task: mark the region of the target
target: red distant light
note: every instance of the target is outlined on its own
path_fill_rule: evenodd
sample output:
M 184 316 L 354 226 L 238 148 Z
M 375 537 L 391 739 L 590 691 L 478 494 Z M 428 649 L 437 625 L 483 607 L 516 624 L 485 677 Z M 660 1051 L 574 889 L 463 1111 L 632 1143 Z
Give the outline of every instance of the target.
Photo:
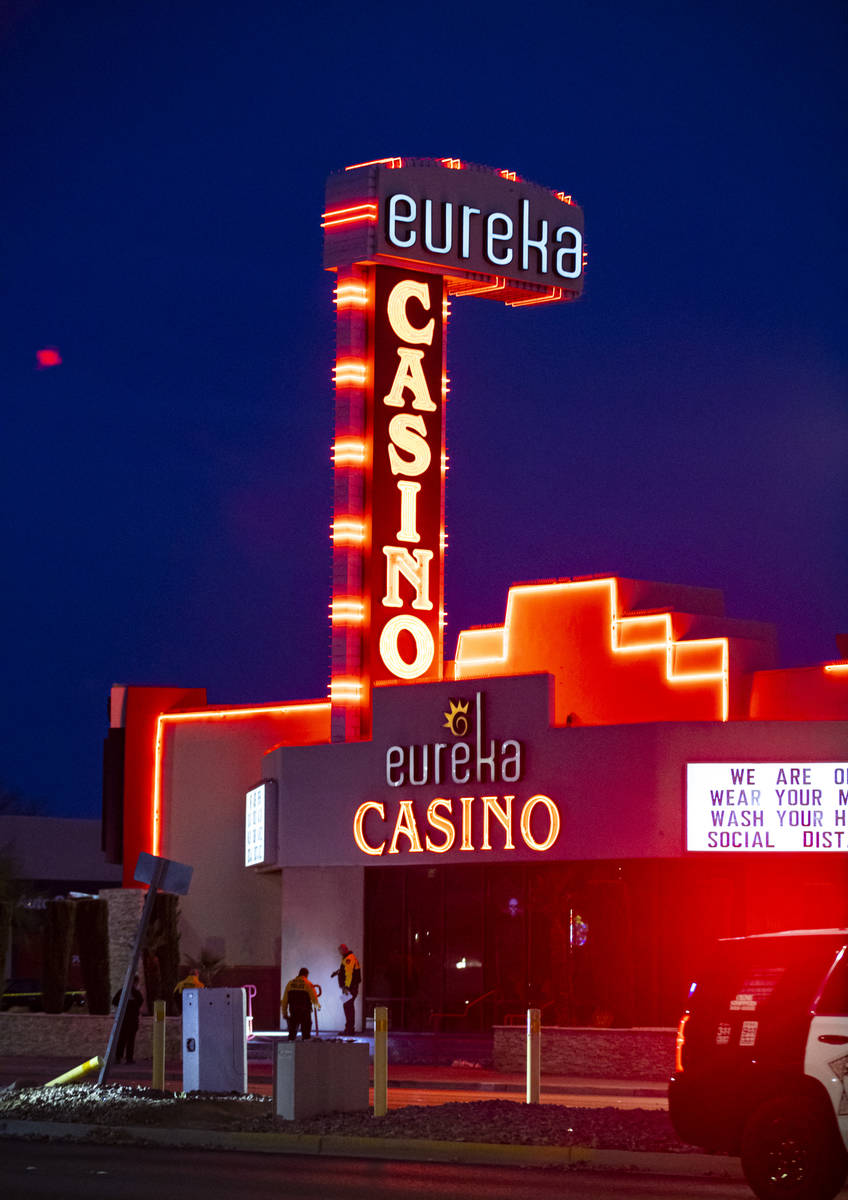
M 61 355 L 55 347 L 47 347 L 38 350 L 36 353 L 37 367 L 36 369 L 41 370 L 57 366 L 62 363 Z

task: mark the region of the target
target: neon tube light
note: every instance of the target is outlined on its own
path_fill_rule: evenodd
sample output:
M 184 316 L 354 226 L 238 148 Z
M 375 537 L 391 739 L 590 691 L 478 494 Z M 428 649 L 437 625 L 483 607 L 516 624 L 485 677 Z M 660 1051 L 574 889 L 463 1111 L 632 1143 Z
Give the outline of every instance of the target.
M 378 165 L 385 165 L 390 169 L 397 169 L 403 167 L 403 159 L 398 156 L 393 158 L 384 158 L 351 165 L 344 169 L 348 171 L 359 169 L 363 167 Z
M 365 442 L 362 438 L 354 437 L 340 437 L 334 442 L 331 453 L 332 459 L 336 466 L 364 466 L 367 458 L 367 450 Z
M 322 228 L 327 229 L 362 222 L 376 222 L 378 210 L 377 202 L 363 202 L 362 204 L 326 211 L 322 215 Z
M 331 619 L 334 624 L 342 624 L 349 625 L 364 623 L 364 602 L 360 599 L 353 597 L 340 597 L 331 601 Z
M 337 309 L 352 308 L 363 309 L 367 307 L 368 299 L 368 290 L 366 284 L 348 280 L 339 284 L 335 291 L 335 300 Z
M 365 521 L 359 518 L 345 517 L 333 521 L 331 529 L 331 537 L 334 545 L 364 545 L 366 538 L 366 530 Z
M 507 307 L 516 307 L 533 305 L 558 301 L 562 298 L 562 289 L 558 287 L 552 287 L 548 293 L 522 300 L 507 302 Z
M 157 720 L 154 751 L 154 769 L 151 826 L 151 852 L 158 857 L 161 853 L 162 813 L 162 769 L 164 734 L 166 724 L 183 724 L 193 722 L 232 720 L 258 716 L 283 716 L 293 713 L 299 714 L 311 711 L 327 712 L 329 705 L 327 701 L 276 705 L 266 705 L 241 708 L 209 709 L 160 714 Z
M 367 375 L 367 365 L 362 359 L 356 358 L 339 359 L 333 370 L 335 385 L 340 386 L 348 386 L 361 387 L 365 386 Z
M 666 681 L 671 684 L 714 682 L 721 685 L 721 721 L 729 719 L 729 650 L 727 638 L 698 639 L 690 642 L 674 640 L 670 614 L 654 614 L 627 617 L 618 615 L 618 591 L 615 577 L 597 580 L 583 580 L 544 584 L 519 585 L 509 589 L 504 626 L 460 632 L 455 663 L 455 679 L 471 677 L 484 667 L 506 666 L 509 656 L 509 638 L 516 597 L 521 593 L 562 592 L 571 589 L 608 587 L 610 596 L 610 649 L 615 653 L 664 652 Z M 695 650 L 710 649 L 719 650 L 720 666 L 715 670 L 687 670 L 675 661 L 678 654 L 685 655 L 687 646 Z M 495 651 L 472 657 L 463 653 L 464 644 L 472 646 L 476 643 L 491 646 Z M 628 635 L 647 624 L 650 628 L 650 640 L 634 641 Z M 659 622 L 664 633 L 658 638 L 655 631 Z
M 331 679 L 330 688 L 331 703 L 352 703 L 361 702 L 363 697 L 363 684 L 359 678 L 347 676 L 336 676 Z

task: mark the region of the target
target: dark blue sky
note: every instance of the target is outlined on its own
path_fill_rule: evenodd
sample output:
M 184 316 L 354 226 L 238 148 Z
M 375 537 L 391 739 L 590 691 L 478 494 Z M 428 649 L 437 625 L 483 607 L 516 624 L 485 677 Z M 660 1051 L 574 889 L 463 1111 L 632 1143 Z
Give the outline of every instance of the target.
M 585 210 L 589 261 L 585 296 L 578 304 L 513 310 L 480 300 L 455 301 L 449 330 L 448 651 L 461 627 L 501 620 L 510 581 L 604 572 L 724 588 L 729 614 L 776 623 L 783 666 L 833 660 L 835 633 L 848 630 L 846 479 L 848 448 L 845 345 L 845 8 L 833 2 L 542 0 L 527 7 L 477 3 L 287 5 L 279 1 L 11 2 L 0 16 L 0 286 L 4 300 L 0 335 L 3 649 L 0 780 L 61 815 L 98 815 L 106 698 L 112 682 L 205 685 L 214 703 L 323 697 L 328 683 L 333 329 L 332 278 L 321 270 L 321 215 L 325 175 L 350 163 L 389 155 L 460 156 L 572 193 Z M 35 371 L 37 349 L 58 346 L 63 365 Z

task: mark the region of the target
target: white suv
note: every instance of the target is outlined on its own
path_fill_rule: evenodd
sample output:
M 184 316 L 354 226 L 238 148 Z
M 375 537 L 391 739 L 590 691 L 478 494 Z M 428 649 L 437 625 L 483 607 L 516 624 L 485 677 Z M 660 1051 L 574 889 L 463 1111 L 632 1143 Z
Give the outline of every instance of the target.
M 795 931 L 721 940 L 711 960 L 690 988 L 689 1001 L 678 1028 L 676 1067 L 669 1087 L 669 1112 L 676 1130 L 683 1141 L 741 1155 L 743 1170 L 752 1189 L 761 1200 L 830 1200 L 841 1190 L 848 1168 L 848 929 Z

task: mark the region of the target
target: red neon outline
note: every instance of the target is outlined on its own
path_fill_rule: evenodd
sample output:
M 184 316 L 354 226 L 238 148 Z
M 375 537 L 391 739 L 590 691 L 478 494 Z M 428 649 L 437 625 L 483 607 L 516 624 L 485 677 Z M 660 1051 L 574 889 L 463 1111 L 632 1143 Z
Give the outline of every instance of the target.
M 507 307 L 516 307 L 533 305 L 551 302 L 557 302 L 562 299 L 563 289 L 559 287 L 552 286 L 549 294 L 537 296 L 522 300 L 505 302 Z
M 507 663 L 509 653 L 509 636 L 515 597 L 520 592 L 560 591 L 605 586 L 609 588 L 611 617 L 610 648 L 615 653 L 632 653 L 665 651 L 665 670 L 667 683 L 681 684 L 714 681 L 721 683 L 721 721 L 729 719 L 729 646 L 727 637 L 699 639 L 688 642 L 674 641 L 670 613 L 633 616 L 619 616 L 618 589 L 615 576 L 601 579 L 570 581 L 555 583 L 516 585 L 509 589 L 504 625 L 500 627 L 460 631 L 455 661 L 455 679 L 474 678 L 480 667 Z M 721 649 L 721 670 L 713 672 L 680 670 L 675 651 L 688 645 L 700 647 L 713 646 Z M 621 644 L 631 632 L 636 634 L 638 625 L 660 622 L 664 627 L 662 634 L 652 633 L 649 640 Z M 500 645 L 498 652 L 473 657 L 464 655 L 463 646 L 476 642 Z M 467 668 L 472 668 L 470 675 L 463 674 Z
M 296 703 L 280 705 L 264 705 L 241 708 L 211 709 L 160 714 L 157 719 L 154 752 L 154 772 L 151 819 L 151 853 L 158 857 L 161 852 L 161 826 L 162 818 L 161 805 L 163 744 L 165 724 L 233 719 L 251 716 L 295 713 L 300 713 L 310 710 L 329 710 L 329 701 Z
M 364 167 L 376 165 L 385 165 L 390 169 L 396 169 L 402 167 L 403 163 L 403 159 L 399 157 L 383 158 L 350 165 L 345 168 L 346 172 Z
M 363 202 L 362 204 L 326 211 L 322 215 L 322 228 L 326 229 L 365 221 L 376 222 L 378 213 L 378 206 L 376 202 Z

